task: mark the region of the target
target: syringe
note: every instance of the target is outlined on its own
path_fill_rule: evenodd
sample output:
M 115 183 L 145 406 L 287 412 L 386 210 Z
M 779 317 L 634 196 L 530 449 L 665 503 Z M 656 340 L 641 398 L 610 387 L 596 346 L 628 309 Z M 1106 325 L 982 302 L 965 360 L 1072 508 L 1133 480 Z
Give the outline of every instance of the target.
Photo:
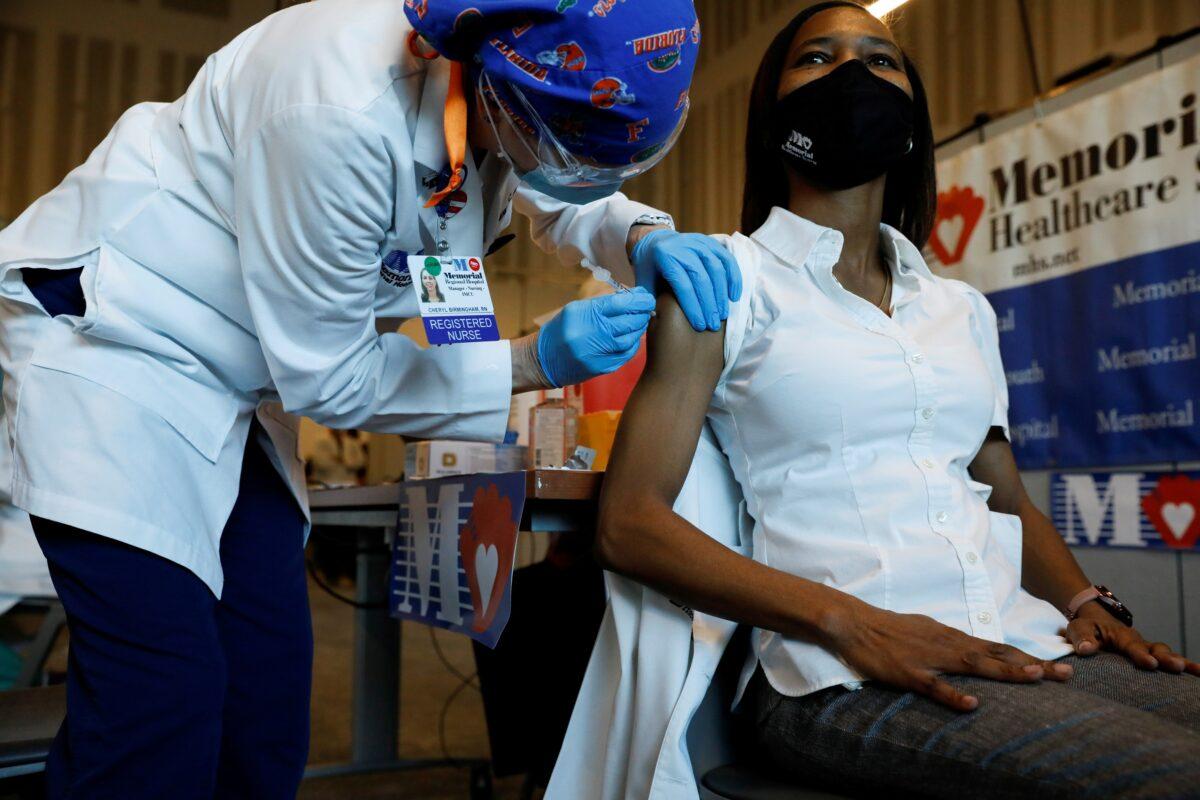
M 617 281 L 607 269 L 594 264 L 584 258 L 582 265 L 591 272 L 594 278 L 598 281 L 612 288 L 618 293 L 630 293 L 632 289 Z M 657 313 L 652 311 L 651 316 L 656 318 Z

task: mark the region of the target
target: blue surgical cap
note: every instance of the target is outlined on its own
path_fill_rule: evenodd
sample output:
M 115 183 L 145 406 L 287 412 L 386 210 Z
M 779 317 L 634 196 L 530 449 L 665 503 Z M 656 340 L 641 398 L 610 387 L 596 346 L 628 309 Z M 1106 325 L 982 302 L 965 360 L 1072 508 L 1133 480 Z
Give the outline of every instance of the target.
M 405 0 L 406 12 L 414 28 L 443 55 L 485 71 L 498 92 L 504 93 L 506 83 L 516 88 L 570 152 L 606 164 L 636 164 L 654 157 L 668 142 L 686 112 L 690 87 L 698 57 L 701 30 L 692 0 Z

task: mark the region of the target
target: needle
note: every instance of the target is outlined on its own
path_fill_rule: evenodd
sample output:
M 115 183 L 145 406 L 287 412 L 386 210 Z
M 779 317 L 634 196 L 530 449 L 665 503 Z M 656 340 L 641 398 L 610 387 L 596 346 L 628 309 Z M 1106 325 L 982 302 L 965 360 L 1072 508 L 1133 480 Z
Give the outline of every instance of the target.
M 614 278 L 609 270 L 595 265 L 584 259 L 583 266 L 592 272 L 594 278 L 600 282 L 612 288 L 618 293 L 631 293 L 631 289 L 618 281 Z M 657 317 L 656 311 L 652 311 L 650 316 Z

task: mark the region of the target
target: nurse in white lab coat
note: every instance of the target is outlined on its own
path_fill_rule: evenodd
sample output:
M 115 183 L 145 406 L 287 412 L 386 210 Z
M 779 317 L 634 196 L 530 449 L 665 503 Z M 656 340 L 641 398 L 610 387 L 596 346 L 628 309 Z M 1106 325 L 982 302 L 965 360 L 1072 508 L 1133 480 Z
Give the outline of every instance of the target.
M 87 161 L 0 234 L 0 364 L 12 463 L 0 483 L 30 516 L 72 626 L 68 713 L 47 766 L 50 797 L 292 797 L 306 761 L 311 652 L 302 549 L 307 520 L 303 470 L 296 454 L 296 414 L 333 426 L 425 437 L 500 439 L 514 390 L 572 383 L 618 367 L 634 354 L 653 305 L 643 290 L 573 304 L 535 338 L 420 350 L 401 335 L 376 333 L 378 320 L 417 315 L 406 254 L 485 256 L 517 210 L 531 218 L 535 240 L 567 265 L 586 259 L 631 284 L 670 283 L 696 326 L 716 328 L 740 286 L 733 259 L 707 240 L 673 232 L 668 217 L 615 193 L 622 181 L 650 167 L 669 149 L 683 124 L 700 31 L 690 0 L 581 5 L 571 0 L 407 0 L 319 0 L 273 15 L 209 58 L 185 96 L 170 104 L 142 104 L 128 111 Z

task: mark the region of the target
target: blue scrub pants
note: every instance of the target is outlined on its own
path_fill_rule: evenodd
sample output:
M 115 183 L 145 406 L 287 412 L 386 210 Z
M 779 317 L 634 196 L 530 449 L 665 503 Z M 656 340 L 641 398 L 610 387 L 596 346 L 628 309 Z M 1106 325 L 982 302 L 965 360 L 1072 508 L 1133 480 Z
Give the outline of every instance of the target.
M 32 522 L 69 620 L 70 638 L 66 719 L 55 740 L 47 766 L 48 797 L 87 800 L 294 798 L 307 760 L 313 646 L 303 549 L 304 518 L 291 494 L 256 441 L 256 423 L 246 450 L 238 499 L 220 541 L 225 588 L 219 601 L 194 574 L 168 560 L 107 538 L 36 517 Z

